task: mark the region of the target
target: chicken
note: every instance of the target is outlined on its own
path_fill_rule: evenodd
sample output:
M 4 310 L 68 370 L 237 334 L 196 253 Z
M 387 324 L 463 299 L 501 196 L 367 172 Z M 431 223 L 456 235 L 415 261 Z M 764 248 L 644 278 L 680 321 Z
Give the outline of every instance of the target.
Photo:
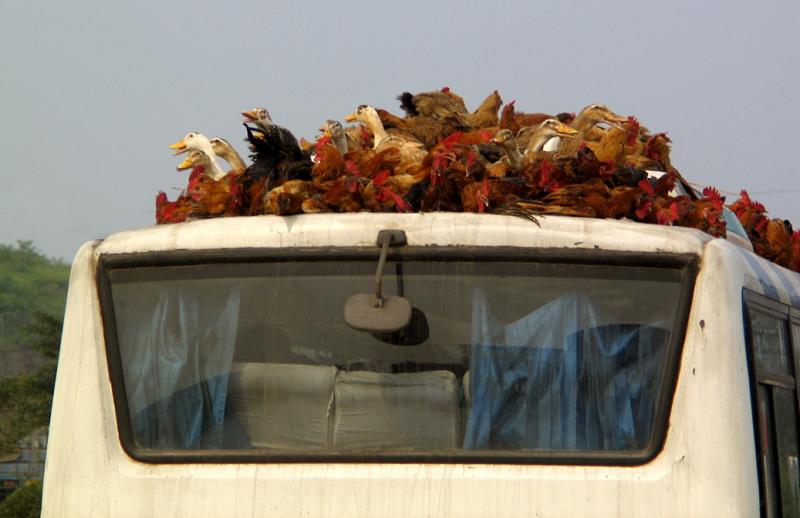
M 344 156 L 347 154 L 347 140 L 343 129 L 340 123 L 336 121 L 329 120 L 320 128 L 324 135 L 317 142 L 315 146 L 314 163 L 312 170 L 312 180 L 317 185 L 339 177 L 346 172 Z
M 212 164 L 210 158 L 202 150 L 196 150 L 191 152 L 183 162 L 177 166 L 178 170 L 192 169 L 193 174 L 187 188 L 187 193 L 196 206 L 196 215 L 204 217 L 211 216 L 229 216 L 238 215 L 243 202 L 241 186 L 235 173 L 228 173 L 218 180 L 196 173 L 204 171 Z
M 425 116 L 432 117 L 440 122 L 454 125 L 453 131 L 470 129 L 467 120 L 468 112 L 462 98 L 449 90 L 448 86 L 439 91 L 426 92 L 413 95 L 408 92 L 404 92 L 396 98 L 401 101 L 401 108 L 410 116 Z
M 265 214 L 285 215 L 297 214 L 303 211 L 304 203 L 317 193 L 313 183 L 305 180 L 289 180 L 272 189 L 264 196 L 263 205 L 263 210 Z
M 502 100 L 497 90 L 495 90 L 484 99 L 475 111 L 466 115 L 465 120 L 468 126 L 473 129 L 478 129 L 496 127 L 499 125 L 498 112 L 502 104 Z
M 777 258 L 787 253 L 790 247 L 793 231 L 791 223 L 787 220 L 775 219 L 770 219 L 765 228 L 764 236 L 767 246 L 766 252 L 763 256 L 778 263 Z
M 407 174 L 391 175 L 389 170 L 385 169 L 377 174 L 367 183 L 362 192 L 363 206 L 368 209 L 375 212 L 383 212 L 394 209 L 400 212 L 412 212 L 412 205 L 404 199 L 414 185 L 422 180 L 424 176 Z
M 629 117 L 627 121 L 623 122 L 620 126 L 614 126 L 604 133 L 599 141 L 585 143 L 592 150 L 599 161 L 614 164 L 622 162 L 626 155 L 634 154 L 638 142 L 639 126 L 638 122 L 634 117 Z
M 730 210 L 735 214 L 752 241 L 756 237 L 764 233 L 767 224 L 769 220 L 764 205 L 751 199 L 747 190 L 742 190 L 738 200 L 729 206 Z
M 274 124 L 267 124 L 263 121 L 257 121 L 258 130 L 244 124 L 247 134 L 246 141 L 250 144 L 252 165 L 244 171 L 250 180 L 256 180 L 266 177 L 269 185 L 292 179 L 310 180 L 310 174 L 313 164 L 309 154 L 301 150 L 295 136 L 287 129 Z
M 633 150 L 625 155 L 623 160 L 626 164 L 637 168 L 650 170 L 667 171 L 673 169 L 670 159 L 670 138 L 664 133 L 659 133 L 655 135 L 648 135 L 640 133 L 640 138 Z M 643 136 L 645 138 L 644 142 L 640 141 Z
M 601 104 L 588 105 L 577 115 L 565 112 L 553 117 L 543 113 L 517 113 L 513 100 L 504 107 L 500 119 L 496 115 L 503 102 L 496 89 L 470 114 L 462 98 L 445 87 L 441 91 L 399 95 L 405 118 L 363 105 L 346 119 L 360 123 L 346 129 L 337 121 L 327 120 L 317 141 L 300 146 L 292 133 L 274 123 L 265 107 L 243 112 L 252 161 L 248 168 L 227 141 L 192 132 L 170 148 L 189 155 L 179 168 L 193 168 L 186 190 L 173 202 L 161 191 L 156 198 L 156 223 L 239 214 L 283 214 L 360 211 L 425 211 L 440 210 L 501 213 L 525 216 L 535 221 L 537 215 L 555 214 L 588 217 L 625 218 L 646 223 L 692 227 L 715 236 L 725 236 L 724 199 L 711 187 L 698 194 L 670 162 L 670 140 L 665 133 L 652 134 L 633 117 L 623 118 Z M 769 218 L 765 208 L 743 191 L 741 198 L 731 205 L 759 255 L 793 269 L 800 269 L 800 235 L 788 221 Z M 217 166 L 217 156 L 231 165 L 227 174 Z M 662 170 L 660 177 L 651 171 Z
M 612 189 L 609 194 L 609 198 L 604 207 L 605 216 L 614 219 L 627 218 L 636 221 L 642 221 L 646 219 L 652 211 L 652 206 L 653 188 L 648 180 L 641 180 L 637 186 L 622 186 Z
M 453 126 L 442 122 L 432 117 L 419 115 L 402 118 L 382 109 L 375 109 L 388 134 L 415 140 L 421 142 L 428 150 L 432 147 L 440 140 L 457 129 Z
M 514 99 L 503 108 L 499 122 L 500 129 L 508 129 L 516 135 L 522 127 L 533 127 L 538 125 L 546 119 L 556 118 L 552 115 L 544 113 L 526 113 L 516 112 Z
M 596 178 L 583 183 L 568 185 L 554 190 L 546 195 L 542 200 L 549 205 L 564 207 L 568 207 L 578 212 L 582 215 L 590 217 L 606 217 L 606 204 L 611 196 L 611 192 L 604 182 L 600 178 Z
M 360 183 L 361 177 L 354 175 L 350 175 L 337 178 L 318 186 L 321 193 L 321 201 L 333 211 L 338 212 L 357 212 L 361 210 L 363 206 L 361 192 L 362 188 Z
M 800 229 L 792 234 L 787 248 L 776 257 L 775 262 L 787 268 L 796 272 L 800 272 Z
M 257 128 L 252 128 L 244 123 L 250 148 L 252 163 L 241 176 L 240 182 L 245 193 L 246 214 L 261 214 L 263 195 L 274 187 L 288 180 L 310 180 L 313 163 L 308 152 L 303 151 L 294 135 L 287 129 L 272 123 L 264 108 L 262 112 L 255 110 L 262 118 L 253 121 L 250 112 L 243 112 L 248 122 L 255 122 Z
M 461 211 L 461 190 L 469 182 L 482 180 L 487 173 L 485 164 L 475 146 L 491 140 L 491 132 L 477 131 L 464 133 L 456 132 L 441 141 L 429 151 L 419 168 L 419 176 L 427 180 L 427 188 L 421 204 L 421 211 L 445 210 L 452 211 Z
M 523 179 L 513 177 L 499 178 L 484 177 L 482 181 L 472 181 L 463 186 L 461 190 L 461 200 L 462 210 L 466 212 L 491 212 L 509 207 L 518 201 L 525 188 Z
M 156 197 L 156 224 L 178 223 L 185 221 L 193 215 L 195 209 L 190 197 L 185 194 L 181 194 L 175 201 L 169 201 L 164 191 L 159 191 Z
M 723 214 L 724 199 L 716 189 L 710 188 L 703 189 L 703 198 L 687 202 L 683 201 L 683 207 L 679 208 L 680 215 L 678 221 L 678 225 L 698 229 L 716 237 L 725 237 L 726 233 L 726 226 Z

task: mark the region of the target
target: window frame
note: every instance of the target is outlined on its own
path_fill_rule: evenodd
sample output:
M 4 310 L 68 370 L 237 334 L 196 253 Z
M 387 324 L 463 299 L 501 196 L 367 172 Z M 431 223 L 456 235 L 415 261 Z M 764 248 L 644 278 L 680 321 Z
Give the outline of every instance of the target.
M 680 278 L 679 309 L 676 313 L 674 327 L 663 368 L 663 386 L 655 408 L 653 428 L 650 443 L 642 450 L 611 452 L 525 451 L 521 452 L 480 450 L 481 454 L 460 453 L 456 455 L 447 450 L 418 453 L 332 453 L 315 451 L 285 453 L 259 449 L 167 451 L 138 448 L 133 439 L 111 293 L 110 275 L 112 271 L 131 268 L 200 265 L 213 263 L 218 265 L 268 262 L 373 260 L 377 261 L 380 251 L 379 247 L 317 247 L 203 250 L 199 251 L 183 250 L 126 254 L 103 254 L 98 259 L 96 278 L 110 382 L 120 445 L 127 455 L 138 461 L 152 464 L 201 463 L 344 463 L 495 464 L 634 466 L 648 463 L 659 454 L 665 441 L 680 364 L 699 261 L 696 254 L 603 251 L 586 249 L 549 249 L 517 247 L 477 247 L 404 246 L 389 249 L 388 260 L 526 262 L 558 263 L 567 265 L 628 266 L 674 270 Z
M 781 497 L 782 493 L 778 453 L 777 420 L 773 391 L 776 389 L 791 390 L 794 395 L 795 425 L 796 435 L 800 438 L 800 337 L 795 331 L 794 326 L 800 326 L 800 309 L 796 308 L 743 287 L 743 317 L 750 388 L 757 471 L 761 506 L 761 516 L 771 517 L 770 509 L 772 505 L 776 506 L 777 512 L 781 514 Z M 755 348 L 752 329 L 751 311 L 755 311 L 779 320 L 786 325 L 788 364 L 793 371 L 793 377 L 762 370 L 756 365 Z M 767 439 L 775 444 L 769 453 L 773 464 L 771 477 L 776 481 L 771 493 L 766 486 L 764 469 L 761 460 L 764 456 L 763 445 L 764 440 L 760 428 L 761 416 L 758 393 L 759 385 L 768 386 L 768 405 L 772 410 L 771 419 L 767 428 L 774 433 Z M 774 494 L 778 498 L 777 502 L 772 503 L 769 497 Z

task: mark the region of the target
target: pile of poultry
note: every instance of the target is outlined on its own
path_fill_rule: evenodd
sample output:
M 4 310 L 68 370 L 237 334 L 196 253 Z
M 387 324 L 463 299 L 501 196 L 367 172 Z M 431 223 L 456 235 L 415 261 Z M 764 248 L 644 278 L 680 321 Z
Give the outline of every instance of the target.
M 473 111 L 468 110 L 462 98 L 447 88 L 436 91 L 398 96 L 404 116 L 363 104 L 344 118 L 349 127 L 336 120 L 325 120 L 314 143 L 297 138 L 287 129 L 274 123 L 265 107 L 242 112 L 251 162 L 249 167 L 226 140 L 192 132 L 170 147 L 178 154 L 188 154 L 176 169 L 190 171 L 186 189 L 172 202 L 162 190 L 156 198 L 156 221 L 160 224 L 212 217 L 268 214 L 285 215 L 305 213 L 373 211 L 425 212 L 434 211 L 503 213 L 522 216 L 537 222 L 538 216 L 553 215 L 619 219 L 696 228 L 715 236 L 725 236 L 724 199 L 714 187 L 696 193 L 670 162 L 670 141 L 665 133 L 652 134 L 633 117 L 620 116 L 603 104 L 591 104 L 576 114 L 567 112 L 555 114 L 516 112 L 514 100 L 505 105 L 495 90 Z M 731 207 L 749 233 L 757 254 L 800 272 L 800 232 L 794 232 L 788 222 L 768 219 L 765 209 L 744 194 Z M 228 164 L 227 172 L 220 166 L 220 159 Z

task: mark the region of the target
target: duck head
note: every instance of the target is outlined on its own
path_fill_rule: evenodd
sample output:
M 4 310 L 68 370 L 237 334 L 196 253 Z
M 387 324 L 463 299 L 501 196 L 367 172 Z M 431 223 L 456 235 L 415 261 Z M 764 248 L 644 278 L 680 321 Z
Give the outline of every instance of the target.
M 621 127 L 621 123 L 626 122 L 627 118 L 616 114 L 605 105 L 597 103 L 586 106 L 578 115 L 575 119 L 576 121 L 580 120 L 590 126 L 603 122 L 604 122 L 612 126 Z
M 203 134 L 196 132 L 189 132 L 184 138 L 169 146 L 171 149 L 175 150 L 174 156 L 195 150 L 201 150 L 210 156 L 214 153 L 209 139 Z
M 368 105 L 360 105 L 354 112 L 344 117 L 344 120 L 351 123 L 357 121 L 365 123 L 367 122 L 370 112 L 374 113 L 377 117 L 377 113 L 374 108 Z
M 319 130 L 325 135 L 330 136 L 332 141 L 342 155 L 346 154 L 348 149 L 345 131 L 341 123 L 335 120 L 327 120 Z
M 257 107 L 248 111 L 242 111 L 241 114 L 244 118 L 244 122 L 254 124 L 264 129 L 274 124 L 267 109 L 262 107 Z
M 576 138 L 578 131 L 563 123 L 556 119 L 553 118 L 542 121 L 538 126 L 536 131 L 549 138 L 555 137 L 572 138 Z
M 211 167 L 211 159 L 204 151 L 197 149 L 189 152 L 188 156 L 175 168 L 179 171 L 188 170 L 199 166 L 206 170 Z

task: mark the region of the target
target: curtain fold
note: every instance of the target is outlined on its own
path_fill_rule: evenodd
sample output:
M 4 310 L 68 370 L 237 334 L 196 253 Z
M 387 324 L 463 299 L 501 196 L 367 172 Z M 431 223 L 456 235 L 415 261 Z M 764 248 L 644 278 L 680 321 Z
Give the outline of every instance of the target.
M 134 439 L 140 447 L 159 449 L 190 449 L 222 447 L 229 375 L 237 332 L 240 296 L 238 288 L 230 289 L 221 295 L 211 290 L 199 294 L 178 286 L 161 285 L 154 290 L 128 290 L 130 299 L 124 302 L 137 310 L 118 311 L 118 329 L 126 389 Z
M 643 324 L 617 323 L 585 294 L 572 292 L 559 297 L 526 316 L 508 324 L 503 324 L 493 315 L 482 290 L 477 287 L 473 294 L 473 310 L 470 379 L 471 406 L 466 428 L 464 447 L 509 450 L 632 450 L 644 448 L 648 442 L 667 348 L 669 333 L 662 329 Z

